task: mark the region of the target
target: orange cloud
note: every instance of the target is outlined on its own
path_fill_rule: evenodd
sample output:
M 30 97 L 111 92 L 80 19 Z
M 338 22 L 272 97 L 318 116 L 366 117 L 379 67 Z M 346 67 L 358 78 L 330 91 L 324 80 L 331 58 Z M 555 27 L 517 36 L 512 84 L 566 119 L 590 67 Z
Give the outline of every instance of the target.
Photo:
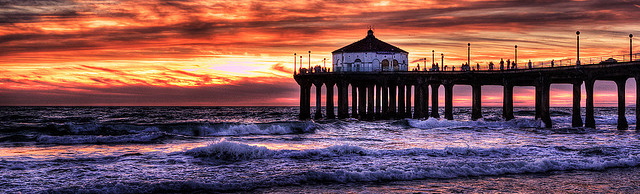
M 49 0 L 35 1 L 8 0 L 1 5 L 0 26 L 0 89 L 7 91 L 0 100 L 4 105 L 47 104 L 131 104 L 138 101 L 150 104 L 172 105 L 172 101 L 150 101 L 151 95 L 125 95 L 126 88 L 142 88 L 158 95 L 162 89 L 173 92 L 179 89 L 190 88 L 196 94 L 206 96 L 204 88 L 231 88 L 238 104 L 212 98 L 187 96 L 175 104 L 206 104 L 204 98 L 212 105 L 233 104 L 251 105 L 266 102 L 275 105 L 296 105 L 290 101 L 298 95 L 290 90 L 297 87 L 291 77 L 293 53 L 303 53 L 304 63 L 308 62 L 306 52 L 312 50 L 311 63 L 321 65 L 323 58 L 331 59 L 330 52 L 362 38 L 368 26 L 373 26 L 378 37 L 410 52 L 410 62 L 426 57 L 430 61 L 431 50 L 444 54 L 446 66 L 457 66 L 466 61 L 466 43 L 471 43 L 471 61 L 485 67 L 488 62 L 515 58 L 514 45 L 519 45 L 518 58 L 521 64 L 530 59 L 534 62 L 575 58 L 575 30 L 581 30 L 581 55 L 587 57 L 600 57 L 628 53 L 628 34 L 640 31 L 636 21 L 640 14 L 637 10 L 638 2 L 625 0 L 569 1 L 429 1 L 420 2 L 397 0 L 373 1 L 345 1 L 323 0 L 283 2 L 174 0 L 122 1 Z M 258 85 L 267 87 L 271 84 L 279 86 L 269 91 L 290 95 L 273 95 L 272 99 L 255 101 L 252 93 L 234 87 L 239 86 L 251 88 Z M 483 87 L 487 106 L 500 106 L 500 87 Z M 470 89 L 463 87 L 457 90 L 456 105 L 469 105 Z M 532 105 L 529 93 L 516 91 L 516 105 L 528 106 Z M 96 89 L 120 89 L 111 100 L 92 101 L 96 94 L 114 93 Z M 563 100 L 551 101 L 556 106 L 565 106 L 570 90 L 563 88 L 554 93 Z M 72 95 L 74 100 L 48 100 L 51 95 L 60 96 Z M 28 93 L 43 102 L 19 100 Z M 609 96 L 598 96 L 596 100 L 608 104 L 612 102 Z M 606 88 L 601 91 L 608 94 L 616 91 Z

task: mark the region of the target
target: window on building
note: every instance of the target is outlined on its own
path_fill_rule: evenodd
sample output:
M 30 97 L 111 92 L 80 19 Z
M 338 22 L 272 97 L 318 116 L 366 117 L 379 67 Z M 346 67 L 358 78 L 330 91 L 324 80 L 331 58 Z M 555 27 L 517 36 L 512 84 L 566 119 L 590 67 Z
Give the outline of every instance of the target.
M 382 62 L 382 71 L 386 71 L 390 70 L 389 65 L 389 61 L 386 59 L 385 58 Z
M 399 64 L 397 60 L 393 60 L 393 71 L 399 71 Z
M 361 71 L 362 65 L 362 61 L 360 59 L 356 59 L 354 63 L 354 71 Z

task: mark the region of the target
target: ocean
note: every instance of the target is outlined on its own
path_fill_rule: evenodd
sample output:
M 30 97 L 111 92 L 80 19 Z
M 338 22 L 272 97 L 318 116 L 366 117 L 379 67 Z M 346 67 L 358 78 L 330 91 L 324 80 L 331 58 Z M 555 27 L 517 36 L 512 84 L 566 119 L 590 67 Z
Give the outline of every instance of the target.
M 303 121 L 297 120 L 298 107 L 0 107 L 0 193 L 207 193 L 230 192 L 267 193 L 542 193 L 574 193 L 578 192 L 601 193 L 640 193 L 640 135 L 635 129 L 635 118 L 633 109 L 626 110 L 631 130 L 622 131 L 616 130 L 616 108 L 596 108 L 597 129 L 571 128 L 571 108 L 552 108 L 553 129 L 546 129 L 541 121 L 534 120 L 534 108 L 515 108 L 515 120 L 507 121 L 501 120 L 501 108 L 483 108 L 483 120 L 470 121 L 470 107 L 458 107 L 454 109 L 455 120 L 433 119 L 420 120 L 409 119 L 374 121 L 360 121 L 355 119 Z

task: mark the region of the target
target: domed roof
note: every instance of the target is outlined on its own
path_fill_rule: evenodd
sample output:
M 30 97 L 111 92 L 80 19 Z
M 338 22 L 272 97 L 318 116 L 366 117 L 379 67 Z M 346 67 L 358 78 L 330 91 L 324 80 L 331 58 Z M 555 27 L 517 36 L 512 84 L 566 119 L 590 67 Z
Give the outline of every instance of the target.
M 399 53 L 397 52 L 409 53 L 399 48 L 388 43 L 382 41 L 376 38 L 372 30 L 368 30 L 367 35 L 365 38 L 346 46 L 336 50 L 331 53 L 352 52 L 394 52 Z

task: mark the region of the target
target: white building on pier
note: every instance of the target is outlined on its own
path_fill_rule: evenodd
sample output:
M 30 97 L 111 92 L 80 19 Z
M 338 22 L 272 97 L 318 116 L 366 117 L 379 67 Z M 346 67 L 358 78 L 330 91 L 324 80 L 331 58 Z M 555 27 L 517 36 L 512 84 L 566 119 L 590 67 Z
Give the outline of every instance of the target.
M 336 72 L 362 72 L 385 71 L 408 71 L 408 52 L 380 40 L 375 37 L 372 30 L 369 30 L 367 36 L 363 39 L 336 50 L 332 52 L 333 62 L 333 70 Z

